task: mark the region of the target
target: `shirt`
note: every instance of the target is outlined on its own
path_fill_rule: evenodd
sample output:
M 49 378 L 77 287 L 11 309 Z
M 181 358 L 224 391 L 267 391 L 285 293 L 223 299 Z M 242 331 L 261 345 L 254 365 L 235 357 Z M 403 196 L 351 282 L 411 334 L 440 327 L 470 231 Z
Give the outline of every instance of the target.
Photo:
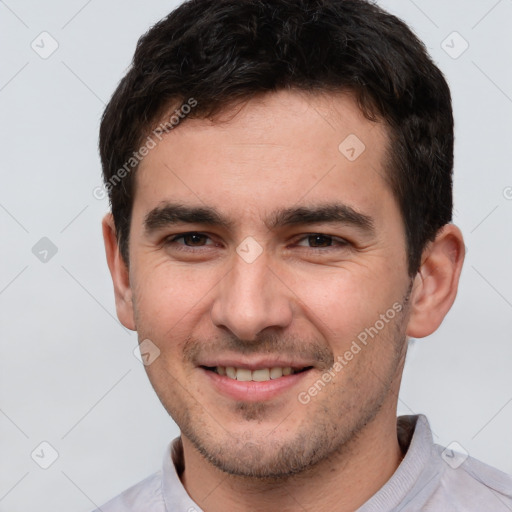
M 355 512 L 512 512 L 512 477 L 449 447 L 445 448 L 434 444 L 430 427 L 426 417 L 422 415 L 400 416 L 397 422 L 398 439 L 405 456 L 395 472 L 385 485 Z M 183 452 L 179 436 L 167 448 L 162 469 L 114 498 L 95 512 L 203 512 L 201 508 L 192 500 L 181 483 L 179 476 L 184 468 Z

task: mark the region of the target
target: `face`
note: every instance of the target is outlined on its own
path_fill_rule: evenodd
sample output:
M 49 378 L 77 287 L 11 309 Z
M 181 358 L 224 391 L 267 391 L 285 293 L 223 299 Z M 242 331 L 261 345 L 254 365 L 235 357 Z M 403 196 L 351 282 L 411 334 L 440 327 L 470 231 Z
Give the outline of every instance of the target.
M 326 96 L 281 92 L 248 101 L 241 109 L 223 114 L 213 121 L 189 119 L 172 131 L 144 158 L 137 172 L 129 248 L 129 290 L 131 311 L 124 316 L 124 323 L 137 329 L 140 341 L 149 339 L 161 353 L 146 369 L 157 395 L 182 432 L 185 447 L 196 450 L 218 467 L 232 474 L 276 477 L 299 472 L 348 447 L 367 424 L 394 414 L 405 348 L 405 335 L 408 315 L 407 296 L 410 289 L 403 222 L 392 193 L 384 178 L 387 138 L 385 127 L 364 118 L 350 95 Z

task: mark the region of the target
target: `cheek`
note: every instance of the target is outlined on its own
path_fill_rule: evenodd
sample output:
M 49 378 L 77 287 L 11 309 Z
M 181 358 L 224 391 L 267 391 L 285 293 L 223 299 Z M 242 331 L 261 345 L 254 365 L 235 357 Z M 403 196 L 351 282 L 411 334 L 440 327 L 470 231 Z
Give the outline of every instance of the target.
M 304 273 L 299 277 L 290 273 L 288 281 L 298 300 L 298 305 L 309 322 L 315 326 L 329 343 L 334 352 L 342 350 L 365 329 L 374 325 L 381 315 L 393 308 L 393 304 L 401 300 L 400 292 L 403 288 L 392 275 L 379 272 L 355 265 L 351 268 L 337 268 L 330 272 L 312 272 Z
M 132 282 L 132 286 L 137 317 L 138 330 L 150 330 L 160 336 L 165 335 L 171 328 L 174 334 L 175 327 L 189 325 L 197 319 L 197 315 L 205 308 L 211 291 L 218 279 L 215 273 L 206 269 L 193 268 L 165 261 L 145 261 L 141 258 L 133 274 L 136 278 Z

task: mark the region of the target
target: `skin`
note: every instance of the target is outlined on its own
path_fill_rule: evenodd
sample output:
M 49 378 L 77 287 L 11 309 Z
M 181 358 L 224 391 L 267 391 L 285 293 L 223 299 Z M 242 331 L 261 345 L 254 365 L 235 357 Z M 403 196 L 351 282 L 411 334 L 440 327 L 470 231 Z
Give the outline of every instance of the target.
M 149 339 L 160 349 L 160 356 L 145 369 L 160 400 L 181 429 L 185 463 L 181 480 L 190 496 L 207 512 L 223 511 L 355 510 L 371 497 L 392 475 L 403 458 L 396 437 L 396 407 L 408 336 L 424 337 L 436 330 L 455 299 L 465 249 L 460 231 L 450 223 L 424 251 L 421 268 L 413 278 L 408 275 L 405 235 L 400 210 L 384 177 L 387 136 L 385 124 L 366 120 L 349 94 L 310 95 L 289 90 L 254 98 L 210 120 L 187 119 L 146 155 L 137 172 L 129 246 L 129 269 L 120 255 L 111 214 L 105 217 L 103 225 L 108 264 L 113 278 L 118 316 L 123 325 L 138 332 L 139 340 Z M 219 392 L 200 363 L 230 357 L 245 361 L 260 357 L 296 358 L 312 367 L 283 392 L 265 400 L 235 399 Z M 344 204 L 372 219 L 373 232 L 347 223 L 322 222 L 269 228 L 265 222 L 278 208 L 313 207 L 335 202 Z M 214 208 L 232 223 L 229 227 L 183 222 L 148 231 L 143 224 L 148 213 L 165 203 Z M 358 335 L 396 305 L 402 308 L 344 367 L 305 404 L 298 400 L 299 393 L 308 391 L 351 346 Z M 351 162 L 337 148 L 349 134 L 356 134 L 367 149 Z M 262 253 L 250 264 L 235 251 L 248 235 L 257 241 Z M 176 235 L 194 231 L 206 236 L 172 239 Z M 309 238 L 308 234 L 322 234 L 328 238 Z

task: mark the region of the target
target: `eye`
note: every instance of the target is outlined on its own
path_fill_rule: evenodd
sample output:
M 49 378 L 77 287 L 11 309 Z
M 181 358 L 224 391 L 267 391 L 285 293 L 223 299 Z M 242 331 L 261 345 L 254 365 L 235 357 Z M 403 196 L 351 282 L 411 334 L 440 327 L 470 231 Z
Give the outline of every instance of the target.
M 298 241 L 296 245 L 301 246 L 305 246 L 309 248 L 326 248 L 339 246 L 341 247 L 349 245 L 349 244 L 346 240 L 328 235 L 317 233 L 309 234 L 305 236 Z
M 200 247 L 213 244 L 212 240 L 208 236 L 201 233 L 195 232 L 189 232 L 168 237 L 165 241 L 166 245 L 171 245 L 173 244 L 190 247 Z M 206 243 L 209 241 L 211 243 Z

